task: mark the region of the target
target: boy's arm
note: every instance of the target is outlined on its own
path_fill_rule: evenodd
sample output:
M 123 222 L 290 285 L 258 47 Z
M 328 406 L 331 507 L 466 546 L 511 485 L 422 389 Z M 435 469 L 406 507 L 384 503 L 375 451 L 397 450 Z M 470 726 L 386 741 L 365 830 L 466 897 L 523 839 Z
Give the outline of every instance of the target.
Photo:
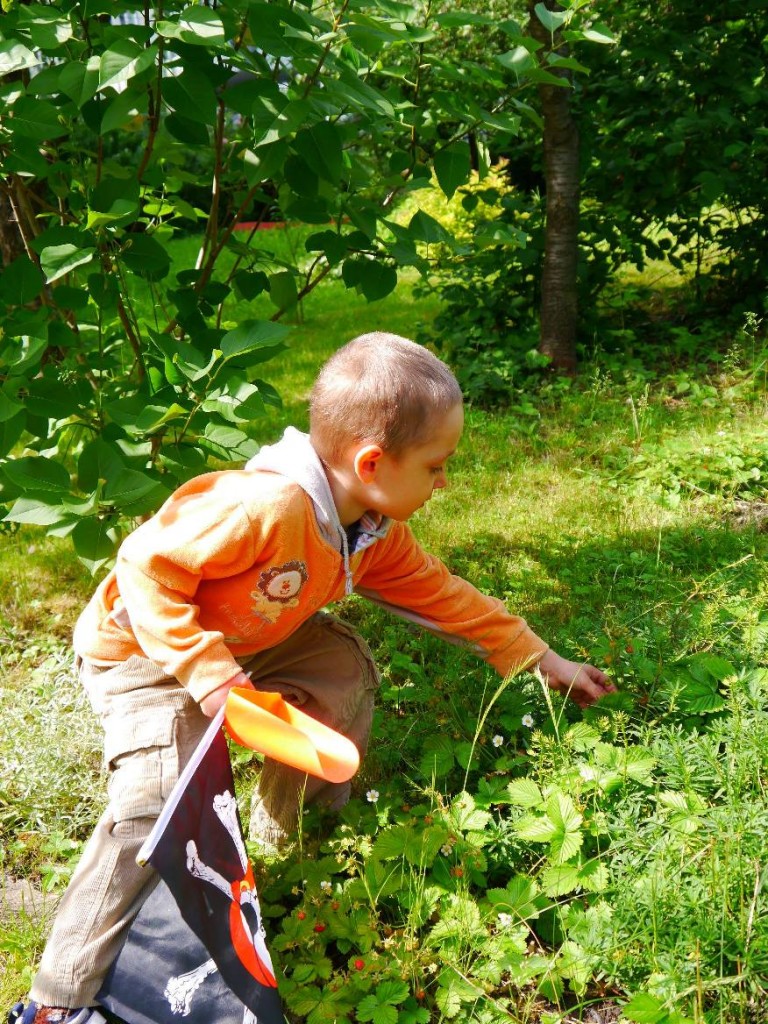
M 409 528 L 403 524 L 395 524 L 384 542 L 379 544 L 356 587 L 358 592 L 437 633 L 460 638 L 471 646 L 503 676 L 538 667 L 552 689 L 568 694 L 579 706 L 586 706 L 614 688 L 602 672 L 592 666 L 570 662 L 548 649 L 548 645 L 529 628 L 524 620 L 511 614 L 500 600 L 482 594 L 466 580 L 452 574 L 440 560 L 424 551 L 415 540 Z

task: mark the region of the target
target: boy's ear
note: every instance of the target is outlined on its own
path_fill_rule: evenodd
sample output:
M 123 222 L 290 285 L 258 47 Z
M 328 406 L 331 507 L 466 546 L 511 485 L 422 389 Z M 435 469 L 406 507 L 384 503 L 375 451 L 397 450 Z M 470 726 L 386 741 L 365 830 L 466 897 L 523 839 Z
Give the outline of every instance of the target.
M 356 452 L 354 459 L 354 465 L 355 473 L 362 483 L 368 484 L 374 481 L 380 460 L 384 453 L 382 448 L 377 444 L 367 444 Z

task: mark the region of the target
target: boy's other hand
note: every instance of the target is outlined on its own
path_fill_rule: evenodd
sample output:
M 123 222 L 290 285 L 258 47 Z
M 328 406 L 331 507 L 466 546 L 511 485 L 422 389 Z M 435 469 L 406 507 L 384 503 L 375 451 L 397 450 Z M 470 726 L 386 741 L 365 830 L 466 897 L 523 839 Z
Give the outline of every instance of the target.
M 200 706 L 204 714 L 210 718 L 214 717 L 224 704 L 231 689 L 236 686 L 254 689 L 252 682 L 245 673 L 240 672 L 231 679 L 226 682 L 210 693 L 200 701 Z
M 607 675 L 592 665 L 569 661 L 549 649 L 536 665 L 550 688 L 569 697 L 580 707 L 584 708 L 592 704 L 608 693 L 616 692 L 616 688 Z

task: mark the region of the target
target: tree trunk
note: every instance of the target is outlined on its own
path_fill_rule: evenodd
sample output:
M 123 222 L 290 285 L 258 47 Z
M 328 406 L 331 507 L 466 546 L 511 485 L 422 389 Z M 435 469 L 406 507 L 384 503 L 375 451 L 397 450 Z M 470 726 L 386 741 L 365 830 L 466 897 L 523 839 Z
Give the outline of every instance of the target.
M 541 286 L 540 331 L 539 350 L 550 358 L 555 369 L 569 372 L 575 370 L 578 306 L 577 287 L 579 201 L 579 135 L 571 110 L 570 73 L 547 64 L 547 70 L 568 80 L 568 87 L 542 84 L 538 87 L 544 124 L 543 135 L 544 169 L 546 196 L 545 246 Z M 534 11 L 534 0 L 529 0 L 530 23 L 529 28 L 531 35 L 551 51 L 552 39 L 549 31 L 539 20 Z M 545 0 L 546 8 L 555 11 L 563 10 L 554 0 Z M 557 53 L 566 53 L 566 47 L 558 47 Z

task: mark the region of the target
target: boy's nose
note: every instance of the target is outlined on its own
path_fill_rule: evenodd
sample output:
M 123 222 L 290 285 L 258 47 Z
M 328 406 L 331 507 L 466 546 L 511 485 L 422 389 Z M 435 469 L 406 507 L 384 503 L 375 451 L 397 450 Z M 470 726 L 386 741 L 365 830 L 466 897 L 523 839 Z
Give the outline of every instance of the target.
M 444 489 L 447 485 L 447 480 L 445 474 L 441 473 L 435 478 L 433 486 L 433 490 L 438 489 Z

